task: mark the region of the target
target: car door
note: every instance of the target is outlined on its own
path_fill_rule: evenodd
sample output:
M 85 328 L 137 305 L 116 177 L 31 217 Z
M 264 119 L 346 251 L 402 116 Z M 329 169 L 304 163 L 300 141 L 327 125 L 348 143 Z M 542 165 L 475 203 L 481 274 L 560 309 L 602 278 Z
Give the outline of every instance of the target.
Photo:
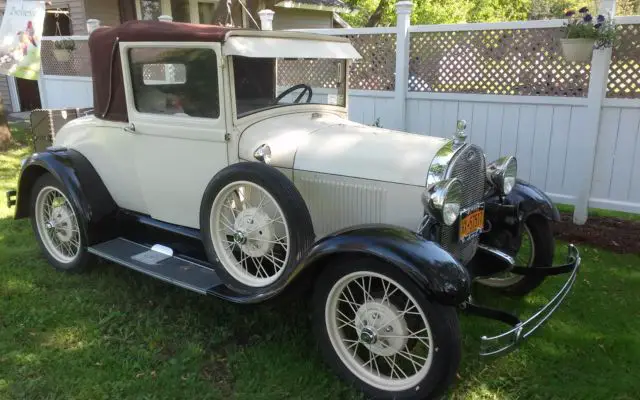
M 213 176 L 228 164 L 225 120 L 223 107 L 222 62 L 219 43 L 124 43 L 120 43 L 130 125 L 128 130 L 134 138 L 135 147 L 134 152 L 136 170 L 148 213 L 154 219 L 188 227 L 199 228 L 199 209 L 204 190 Z

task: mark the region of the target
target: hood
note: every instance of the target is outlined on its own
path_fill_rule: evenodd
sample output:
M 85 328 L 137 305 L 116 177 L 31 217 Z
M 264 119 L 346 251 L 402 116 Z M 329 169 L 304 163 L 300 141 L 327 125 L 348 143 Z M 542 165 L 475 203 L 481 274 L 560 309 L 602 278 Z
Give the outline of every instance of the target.
M 446 139 L 406 133 L 359 124 L 336 115 L 326 114 L 321 115 L 308 113 L 279 116 L 262 121 L 251 126 L 244 131 L 240 139 L 240 158 L 253 161 L 253 152 L 262 144 L 268 144 L 272 152 L 271 166 L 299 170 L 420 186 L 425 186 L 429 167 L 438 150 L 447 143 Z

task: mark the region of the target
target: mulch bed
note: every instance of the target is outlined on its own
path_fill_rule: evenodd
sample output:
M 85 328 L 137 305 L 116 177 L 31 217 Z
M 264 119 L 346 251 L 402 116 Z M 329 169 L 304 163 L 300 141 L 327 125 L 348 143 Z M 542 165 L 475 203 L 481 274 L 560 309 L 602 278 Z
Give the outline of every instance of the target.
M 587 244 L 596 247 L 602 248 L 617 253 L 631 253 L 640 254 L 640 221 L 635 221 L 612 217 L 590 216 L 585 225 L 576 225 L 572 223 L 572 214 L 561 214 L 562 221 L 554 224 L 555 238 L 576 244 Z

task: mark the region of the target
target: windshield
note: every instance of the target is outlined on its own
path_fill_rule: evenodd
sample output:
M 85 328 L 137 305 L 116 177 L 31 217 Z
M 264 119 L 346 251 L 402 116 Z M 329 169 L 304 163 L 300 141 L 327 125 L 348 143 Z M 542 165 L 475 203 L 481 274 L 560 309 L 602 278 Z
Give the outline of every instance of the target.
M 309 58 L 301 59 L 279 58 L 253 58 L 234 56 L 233 59 L 235 92 L 237 115 L 241 117 L 270 108 L 304 104 L 319 104 L 345 107 L 345 81 L 346 61 L 341 59 L 315 59 Z

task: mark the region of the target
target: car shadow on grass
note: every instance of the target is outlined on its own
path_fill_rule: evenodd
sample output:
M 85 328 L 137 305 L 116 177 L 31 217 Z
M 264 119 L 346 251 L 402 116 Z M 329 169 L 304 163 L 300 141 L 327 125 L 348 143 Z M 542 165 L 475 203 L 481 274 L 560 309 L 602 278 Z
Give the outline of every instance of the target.
M 79 398 L 113 397 L 132 398 L 250 398 L 316 398 L 349 399 L 361 396 L 337 379 L 325 366 L 315 346 L 306 299 L 291 298 L 279 305 L 241 306 L 181 289 L 113 264 L 98 261 L 84 274 L 57 273 L 44 261 L 33 238 L 29 221 L 1 218 L 0 227 L 0 371 L 7 384 L 0 387 L 0 394 L 13 398 L 70 397 L 70 393 Z M 637 392 L 638 384 L 635 375 L 640 357 L 640 318 L 638 297 L 630 294 L 640 292 L 640 274 L 637 270 L 639 258 L 587 249 L 583 252 L 584 265 L 574 290 L 549 322 L 513 353 L 495 360 L 478 359 L 479 337 L 509 329 L 505 325 L 475 317 L 461 316 L 463 339 L 463 361 L 450 398 L 626 398 Z M 483 289 L 476 294 L 480 301 L 527 316 L 544 305 L 559 289 L 567 277 L 555 277 L 526 299 L 511 299 Z M 615 273 L 607 272 L 602 265 L 615 266 Z

